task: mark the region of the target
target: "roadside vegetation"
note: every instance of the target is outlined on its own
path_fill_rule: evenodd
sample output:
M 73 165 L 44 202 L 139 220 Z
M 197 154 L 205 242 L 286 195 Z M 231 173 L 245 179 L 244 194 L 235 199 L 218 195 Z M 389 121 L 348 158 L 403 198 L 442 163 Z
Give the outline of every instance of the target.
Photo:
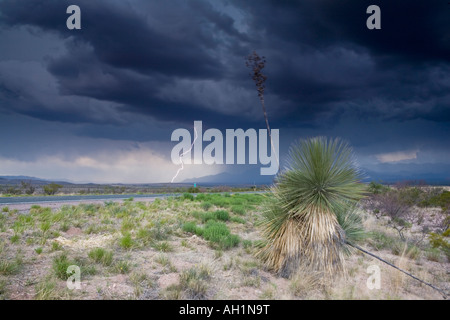
M 382 289 L 370 291 L 366 288 L 367 267 L 378 263 L 369 257 L 357 253 L 346 258 L 346 277 L 338 277 L 332 281 L 318 272 L 308 272 L 301 268 L 288 277 L 283 277 L 267 268 L 263 261 L 256 254 L 265 239 L 261 230 L 262 208 L 272 200 L 269 194 L 198 193 L 193 195 L 187 192 L 178 196 L 146 202 L 141 202 L 131 198 L 124 201 L 61 207 L 53 210 L 47 207 L 35 205 L 26 213 L 20 213 L 6 206 L 0 208 L 0 299 L 411 299 L 440 299 L 439 294 L 429 288 L 404 277 L 397 271 L 379 264 L 382 274 Z M 430 204 L 422 202 L 412 205 L 412 212 L 421 216 L 422 220 L 413 219 L 402 231 L 404 240 L 392 225 L 391 218 L 377 200 L 382 193 L 372 193 L 356 210 L 367 235 L 359 244 L 386 259 L 441 287 L 449 288 L 448 232 L 443 223 L 448 214 L 440 199 L 445 190 L 426 191 L 432 200 Z M 68 266 L 79 266 L 81 274 L 81 289 L 69 290 L 66 285 Z M 391 187 L 384 192 L 395 192 L 396 188 Z
M 239 187 L 231 186 L 191 186 L 184 184 L 166 186 L 162 185 L 147 186 L 145 185 L 123 185 L 119 186 L 109 185 L 97 185 L 91 184 L 87 185 L 77 184 L 64 184 L 51 182 L 43 184 L 42 182 L 38 183 L 33 181 L 24 181 L 18 180 L 15 184 L 7 185 L 0 185 L 0 197 L 52 196 L 53 195 L 129 195 L 136 194 L 140 195 L 151 194 L 180 194 L 184 193 L 188 194 L 205 193 L 239 192 L 254 191 L 264 191 L 267 187 L 263 185 L 248 185 Z

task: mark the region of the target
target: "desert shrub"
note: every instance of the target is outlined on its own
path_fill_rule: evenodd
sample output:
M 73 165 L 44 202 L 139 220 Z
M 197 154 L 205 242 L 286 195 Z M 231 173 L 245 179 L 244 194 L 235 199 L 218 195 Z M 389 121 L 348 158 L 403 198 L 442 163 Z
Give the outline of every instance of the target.
M 192 201 L 194 200 L 194 196 L 190 193 L 184 193 L 182 197 L 183 200 L 188 200 Z
M 399 241 L 392 237 L 391 237 L 386 234 L 382 232 L 373 231 L 375 232 L 370 232 L 368 235 L 370 245 L 375 249 L 378 250 L 388 249 L 392 249 L 394 245 Z
M 201 208 L 206 211 L 210 209 L 212 206 L 212 204 L 211 203 L 207 201 L 208 202 L 202 202 L 201 204 Z
M 6 194 L 15 195 L 19 195 L 23 192 L 20 189 L 13 186 L 11 186 L 6 188 Z
M 197 187 L 189 187 L 187 191 L 189 193 L 199 193 L 200 191 L 201 190 Z
M 428 198 L 423 200 L 420 202 L 420 206 L 427 207 L 440 207 L 444 210 L 450 207 L 450 191 L 444 191 L 437 195 L 434 195 Z
M 403 187 L 399 187 L 398 192 L 400 197 L 404 203 L 411 206 L 419 204 L 425 197 L 426 195 L 425 191 L 421 188 L 416 186 L 407 186 Z
M 368 192 L 372 193 L 373 194 L 381 194 L 386 192 L 390 190 L 390 188 L 379 183 L 372 181 L 368 186 Z
M 405 242 L 399 241 L 394 241 L 394 242 L 391 247 L 391 252 L 396 255 L 400 256 L 404 254 L 408 257 L 412 259 L 418 259 L 420 256 L 421 252 L 419 248 L 414 245 Z
M 379 195 L 376 198 L 378 205 L 377 209 L 383 214 L 389 218 L 389 225 L 398 232 L 400 238 L 404 241 L 406 240 L 404 234 L 405 229 L 411 228 L 411 222 L 415 217 L 411 213 L 411 209 L 412 205 L 409 201 L 404 199 L 401 191 L 395 190 L 390 191 Z
M 51 184 L 43 186 L 44 193 L 48 195 L 52 195 L 56 194 L 57 191 L 63 187 L 62 185 L 54 183 L 51 183 Z
M 437 248 L 431 248 L 426 251 L 425 255 L 427 259 L 427 260 L 436 262 L 440 262 L 441 260 L 441 250 L 440 250 Z
M 195 197 L 195 201 L 208 201 L 210 199 L 210 195 L 208 194 L 199 194 Z
M 326 270 L 331 273 L 335 271 L 342 270 L 344 261 L 343 250 L 347 244 L 345 231 L 336 218 L 337 211 L 356 203 L 363 198 L 366 192 L 366 188 L 361 182 L 361 173 L 355 164 L 353 152 L 350 146 L 339 139 L 329 139 L 322 136 L 300 141 L 291 147 L 287 164 L 287 169 L 278 175 L 275 186 L 271 189 L 272 200 L 265 202 L 261 223 L 266 244 L 257 253 L 267 266 L 285 277 L 291 276 L 299 266 L 299 260 L 319 270 Z
M 28 195 L 30 195 L 34 193 L 36 189 L 32 184 L 31 182 L 27 182 L 21 181 L 21 187 L 24 193 Z
M 446 231 L 440 234 L 438 233 L 430 233 L 429 235 L 429 239 L 430 243 L 433 248 L 442 250 L 446 256 L 449 261 L 450 261 L 450 243 L 448 239 L 449 239 L 450 235 L 450 229 L 447 229 Z

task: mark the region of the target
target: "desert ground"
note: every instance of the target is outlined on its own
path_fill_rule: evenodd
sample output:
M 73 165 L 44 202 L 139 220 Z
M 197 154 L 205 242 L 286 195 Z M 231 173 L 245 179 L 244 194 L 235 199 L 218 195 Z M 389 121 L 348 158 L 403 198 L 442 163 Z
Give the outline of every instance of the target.
M 329 275 L 301 268 L 290 278 L 284 278 L 267 269 L 255 255 L 261 236 L 258 224 L 267 194 L 237 194 L 200 194 L 195 197 L 189 194 L 163 199 L 145 199 L 110 202 L 34 205 L 30 207 L 2 206 L 0 212 L 0 299 L 22 300 L 31 299 L 247 299 L 289 300 L 297 299 L 443 299 L 442 294 L 374 258 L 354 250 L 346 259 L 345 272 Z M 437 225 L 441 225 L 445 215 L 440 207 L 412 207 L 421 216 L 420 225 L 414 223 L 404 230 L 405 242 L 401 239 L 386 216 L 374 214 L 367 202 L 359 207 L 367 237 L 358 245 L 429 283 L 448 292 L 450 285 L 450 263 L 444 250 L 430 246 L 429 234 Z M 80 288 L 69 289 L 66 282 L 72 276 L 65 271 L 72 265 L 79 267 L 81 277 Z M 369 289 L 367 282 L 373 265 L 380 267 L 381 287 Z

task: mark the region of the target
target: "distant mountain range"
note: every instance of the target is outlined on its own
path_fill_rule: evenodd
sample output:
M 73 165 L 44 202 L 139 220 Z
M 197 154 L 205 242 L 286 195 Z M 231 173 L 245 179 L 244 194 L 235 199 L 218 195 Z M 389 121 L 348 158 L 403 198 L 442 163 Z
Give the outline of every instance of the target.
M 386 183 L 395 183 L 401 181 L 416 181 L 423 180 L 425 183 L 435 185 L 450 185 L 450 166 L 442 165 L 417 166 L 412 164 L 410 165 L 398 165 L 393 164 L 389 165 L 382 165 L 376 168 L 376 171 L 362 168 L 365 177 L 364 182 L 376 181 Z M 205 176 L 197 178 L 186 179 L 182 183 L 193 183 L 239 184 L 254 184 L 258 185 L 265 184 L 272 184 L 274 180 L 274 176 L 261 176 L 258 170 L 254 170 L 250 169 L 240 173 L 232 173 L 226 172 L 214 175 Z
M 386 183 L 394 183 L 399 181 L 414 180 L 424 180 L 427 184 L 442 185 L 450 185 L 450 165 L 444 164 L 380 164 L 371 170 L 362 168 L 362 170 L 365 174 L 364 182 L 376 181 Z M 176 183 L 177 185 L 190 184 L 229 185 L 269 185 L 273 183 L 275 176 L 261 176 L 259 168 L 251 167 L 243 168 L 238 172 L 227 172 L 195 178 L 186 179 Z M 36 185 L 45 185 L 53 182 L 63 185 L 93 185 L 96 183 L 76 183 L 63 179 L 57 181 L 27 176 L 0 176 L 0 185 L 19 185 L 22 181 L 31 182 Z M 164 184 L 147 183 L 138 185 L 151 186 L 159 185 L 163 186 L 168 185 L 174 186 L 176 184 Z M 128 185 L 126 184 L 116 183 L 118 184 L 106 184 L 109 185 Z
M 17 185 L 21 183 L 21 181 L 27 182 L 31 182 L 36 185 L 43 185 L 51 183 L 55 183 L 63 185 L 69 185 L 74 184 L 71 182 L 62 180 L 56 181 L 44 179 L 28 176 L 0 176 L 0 185 Z
M 262 176 L 249 178 L 242 175 L 229 173 L 225 172 L 220 174 L 204 176 L 202 177 L 183 180 L 183 183 L 194 183 L 201 184 L 199 183 L 216 184 L 239 185 L 243 184 L 248 185 L 252 185 L 271 184 L 273 181 L 273 176 Z

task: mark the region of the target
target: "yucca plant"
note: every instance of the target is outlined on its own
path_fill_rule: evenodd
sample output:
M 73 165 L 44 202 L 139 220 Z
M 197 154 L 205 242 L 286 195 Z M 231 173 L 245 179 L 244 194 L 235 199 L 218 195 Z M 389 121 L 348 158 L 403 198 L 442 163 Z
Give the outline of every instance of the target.
M 353 205 L 363 197 L 365 192 L 365 187 L 360 181 L 362 176 L 355 164 L 351 147 L 341 139 L 329 139 L 322 137 L 317 137 L 312 139 L 302 140 L 291 148 L 286 169 L 279 174 L 274 185 L 271 190 L 273 196 L 266 206 L 262 221 L 263 233 L 266 239 L 264 246 L 257 253 L 265 262 L 269 268 L 279 272 L 282 276 L 289 277 L 296 269 L 300 262 L 318 270 L 331 272 L 342 268 L 347 238 L 360 236 L 362 230 L 360 220 L 354 212 Z

